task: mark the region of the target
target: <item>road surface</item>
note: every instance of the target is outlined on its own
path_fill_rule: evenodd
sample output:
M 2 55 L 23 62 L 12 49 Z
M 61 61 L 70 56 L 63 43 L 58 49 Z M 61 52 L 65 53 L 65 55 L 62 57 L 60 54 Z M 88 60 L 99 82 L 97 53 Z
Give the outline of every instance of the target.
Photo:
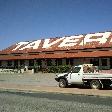
M 101 97 L 95 96 L 77 95 L 67 94 L 59 93 L 61 94 L 52 93 L 40 92 L 32 93 L 18 92 L 0 91 L 0 112 L 112 112 L 112 97 Z

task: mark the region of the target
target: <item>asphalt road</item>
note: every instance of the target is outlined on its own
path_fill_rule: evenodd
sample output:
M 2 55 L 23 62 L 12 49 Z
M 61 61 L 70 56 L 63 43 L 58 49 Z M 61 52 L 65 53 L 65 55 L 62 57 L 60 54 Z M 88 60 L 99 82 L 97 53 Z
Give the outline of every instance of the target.
M 0 112 L 112 112 L 112 97 L 105 97 L 91 96 L 79 95 L 65 94 L 47 93 L 42 93 L 40 92 L 36 93 L 32 93 L 16 92 L 0 91 Z

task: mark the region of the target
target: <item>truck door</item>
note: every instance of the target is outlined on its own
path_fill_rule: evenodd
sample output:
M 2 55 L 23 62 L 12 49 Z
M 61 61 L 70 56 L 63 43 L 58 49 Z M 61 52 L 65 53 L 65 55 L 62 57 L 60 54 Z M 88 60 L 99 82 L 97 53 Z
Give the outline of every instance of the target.
M 68 83 L 75 84 L 81 84 L 82 82 L 82 73 L 79 71 L 81 71 L 81 67 L 75 67 L 73 68 L 72 68 L 68 76 Z

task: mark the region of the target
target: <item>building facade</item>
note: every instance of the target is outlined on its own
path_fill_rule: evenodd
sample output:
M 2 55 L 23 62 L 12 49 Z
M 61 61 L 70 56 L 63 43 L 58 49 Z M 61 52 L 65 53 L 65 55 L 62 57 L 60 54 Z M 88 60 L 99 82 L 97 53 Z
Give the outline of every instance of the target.
M 17 68 L 22 67 L 28 70 L 35 66 L 35 67 L 39 67 L 40 69 L 45 68 L 52 66 L 70 65 L 70 66 L 87 63 L 93 64 L 93 65 L 101 67 L 103 69 L 112 69 L 112 32 L 110 31 L 108 32 L 104 32 L 94 33 L 83 35 L 68 36 L 55 38 L 46 39 L 36 40 L 34 41 L 20 42 L 5 49 L 1 51 L 0 52 L 0 68 Z

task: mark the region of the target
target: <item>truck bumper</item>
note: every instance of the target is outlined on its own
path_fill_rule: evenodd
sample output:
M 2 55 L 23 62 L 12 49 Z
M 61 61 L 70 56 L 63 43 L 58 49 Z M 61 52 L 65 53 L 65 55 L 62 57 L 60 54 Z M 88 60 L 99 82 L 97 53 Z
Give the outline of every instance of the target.
M 59 78 L 55 78 L 56 81 L 59 82 Z

